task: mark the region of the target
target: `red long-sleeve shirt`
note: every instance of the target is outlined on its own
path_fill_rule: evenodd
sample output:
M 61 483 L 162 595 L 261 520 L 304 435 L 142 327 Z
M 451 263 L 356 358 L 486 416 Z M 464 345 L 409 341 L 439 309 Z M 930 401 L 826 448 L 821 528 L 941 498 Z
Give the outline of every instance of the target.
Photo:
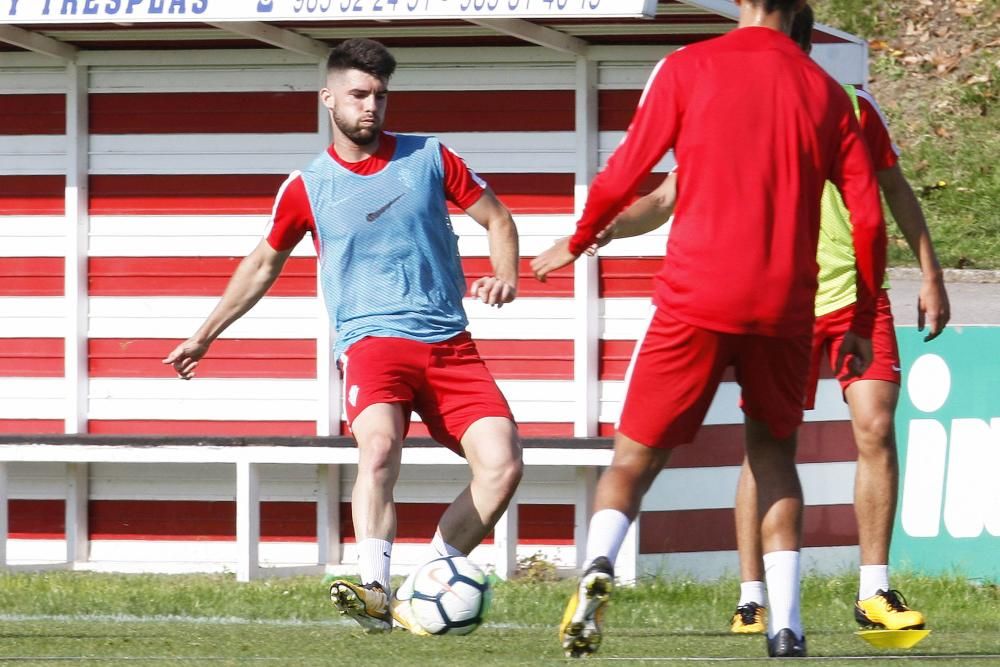
M 885 264 L 885 228 L 874 171 L 850 101 L 840 86 L 783 34 L 769 28 L 749 27 L 680 50 L 661 60 L 651 76 L 625 138 L 591 186 L 585 208 L 569 247 L 574 254 L 581 254 L 631 199 L 637 186 L 669 148 L 674 148 L 679 165 L 677 202 L 664 265 L 655 278 L 655 303 L 688 324 L 719 332 L 787 337 L 811 333 L 817 269 L 816 257 L 821 195 L 826 179 L 837 184 L 851 213 L 859 277 L 857 313 L 852 330 L 869 338 L 874 315 L 874 295 L 882 281 Z

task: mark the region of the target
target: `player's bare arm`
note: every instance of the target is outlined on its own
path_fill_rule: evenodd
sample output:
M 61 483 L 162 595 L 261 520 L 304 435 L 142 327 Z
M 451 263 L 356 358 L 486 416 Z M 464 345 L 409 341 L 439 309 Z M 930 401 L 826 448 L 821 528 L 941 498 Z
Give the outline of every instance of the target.
M 657 189 L 636 201 L 614 219 L 612 223 L 598 235 L 598 241 L 586 251 L 589 256 L 595 254 L 597 248 L 605 246 L 613 239 L 638 236 L 654 230 L 665 224 L 673 213 L 676 200 L 676 173 L 672 172 Z M 531 267 L 536 277 L 544 283 L 549 273 L 571 263 L 577 258 L 569 250 L 569 236 L 557 241 L 553 246 L 536 257 L 532 262 Z
M 263 238 L 258 245 L 239 265 L 227 285 L 219 302 L 194 335 L 177 346 L 162 362 L 173 366 L 179 377 L 186 380 L 193 378 L 200 359 L 206 354 L 212 342 L 231 324 L 251 309 L 268 290 L 280 273 L 292 250 L 276 251 Z
M 518 278 L 519 244 L 517 230 L 510 212 L 499 200 L 491 190 L 487 189 L 479 199 L 467 209 L 466 213 L 487 230 L 491 263 L 493 270 L 493 276 L 483 276 L 474 281 L 470 288 L 470 294 L 489 305 L 499 307 L 514 300 L 517 294 Z
M 891 212 L 921 268 L 922 280 L 918 301 L 918 329 L 923 332 L 925 325 L 929 327 L 925 342 L 934 339 L 943 331 L 950 318 L 950 306 L 941 268 L 936 255 L 926 220 L 918 200 L 898 164 L 890 168 L 878 171 L 877 176 L 882 191 Z
M 673 213 L 676 200 L 676 187 L 677 179 L 676 172 L 671 172 L 654 191 L 638 199 L 623 212 L 604 230 L 599 234 L 597 242 L 586 251 L 588 255 L 594 255 L 597 248 L 606 246 L 611 240 L 638 236 L 651 232 L 665 224 Z

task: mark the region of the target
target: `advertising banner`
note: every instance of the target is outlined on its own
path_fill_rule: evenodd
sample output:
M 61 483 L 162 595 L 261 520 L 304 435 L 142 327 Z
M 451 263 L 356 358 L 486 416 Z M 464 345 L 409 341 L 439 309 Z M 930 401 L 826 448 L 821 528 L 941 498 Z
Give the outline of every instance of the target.
M 65 23 L 142 23 L 260 21 L 271 22 L 324 20 L 357 20 L 533 18 L 655 17 L 657 0 L 0 0 L 0 24 Z
M 900 494 L 891 554 L 892 565 L 925 573 L 947 573 L 1000 582 L 1000 326 L 957 326 L 949 328 L 936 340 L 926 344 L 914 327 L 897 327 L 903 368 L 903 384 L 895 420 L 900 460 Z

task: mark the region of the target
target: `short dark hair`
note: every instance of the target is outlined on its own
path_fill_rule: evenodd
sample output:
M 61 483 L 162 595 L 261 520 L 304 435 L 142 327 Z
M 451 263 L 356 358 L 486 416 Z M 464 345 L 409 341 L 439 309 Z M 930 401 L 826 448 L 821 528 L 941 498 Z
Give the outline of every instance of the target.
M 815 22 L 813 10 L 810 5 L 806 4 L 803 9 L 794 16 L 790 31 L 790 37 L 807 53 L 811 50 L 812 42 L 812 34 Z
M 396 60 L 384 45 L 374 40 L 363 38 L 357 38 L 344 41 L 333 49 L 330 53 L 327 60 L 327 71 L 356 69 L 371 75 L 383 81 L 388 81 L 394 73 L 396 66 Z
M 767 12 L 779 11 L 786 14 L 794 10 L 799 0 L 754 0 L 756 4 L 761 4 L 762 1 Z

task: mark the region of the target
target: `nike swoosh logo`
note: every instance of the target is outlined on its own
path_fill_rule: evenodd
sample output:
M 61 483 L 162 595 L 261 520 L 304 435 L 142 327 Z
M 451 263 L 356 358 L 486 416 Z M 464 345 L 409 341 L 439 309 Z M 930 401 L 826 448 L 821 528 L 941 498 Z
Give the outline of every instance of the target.
M 450 592 L 452 590 L 448 581 L 441 579 L 439 576 L 440 569 L 432 569 L 427 575 L 429 579 L 430 579 L 439 585 L 444 589 Z
M 899 366 L 894 365 L 891 367 L 894 372 L 898 372 L 901 371 L 901 367 Z
M 405 195 L 401 194 L 377 210 L 367 214 L 366 219 L 369 222 L 374 222 L 380 217 L 397 201 Z

